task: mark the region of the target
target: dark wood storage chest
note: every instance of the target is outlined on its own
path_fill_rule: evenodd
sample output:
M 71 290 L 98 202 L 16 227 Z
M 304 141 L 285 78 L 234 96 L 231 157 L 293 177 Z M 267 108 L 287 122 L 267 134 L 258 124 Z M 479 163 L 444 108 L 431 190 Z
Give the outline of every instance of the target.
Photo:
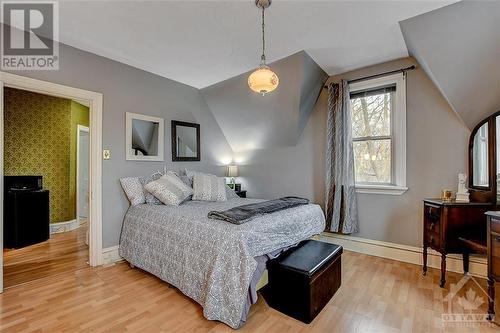
M 342 246 L 311 240 L 302 241 L 298 246 L 288 250 L 277 258 L 268 262 L 269 283 L 264 292 L 265 299 L 271 307 L 305 323 L 310 323 L 329 301 L 341 285 L 341 262 Z

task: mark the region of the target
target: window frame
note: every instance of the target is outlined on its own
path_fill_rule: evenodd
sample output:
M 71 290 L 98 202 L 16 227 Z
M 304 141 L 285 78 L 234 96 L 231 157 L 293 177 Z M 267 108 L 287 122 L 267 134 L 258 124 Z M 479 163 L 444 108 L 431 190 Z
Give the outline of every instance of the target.
M 406 94 L 405 75 L 401 73 L 350 83 L 350 93 L 390 85 L 396 85 L 396 91 L 394 95 L 394 102 L 392 100 L 391 119 L 391 183 L 355 183 L 356 193 L 378 194 L 401 195 L 407 191 L 406 180 Z M 361 141 L 357 138 L 351 142 Z

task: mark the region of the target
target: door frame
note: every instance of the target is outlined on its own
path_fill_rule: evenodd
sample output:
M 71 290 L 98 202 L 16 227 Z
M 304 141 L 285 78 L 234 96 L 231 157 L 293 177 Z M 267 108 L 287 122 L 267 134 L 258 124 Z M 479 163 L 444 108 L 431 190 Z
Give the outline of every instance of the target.
M 103 95 L 100 93 L 67 86 L 17 75 L 0 71 L 0 133 L 4 133 L 3 87 L 7 87 L 30 91 L 37 93 L 70 99 L 89 100 L 90 122 L 90 144 L 89 148 L 90 154 L 89 158 L 90 162 L 89 176 L 90 180 L 89 189 L 90 194 L 89 199 L 90 230 L 89 245 L 89 262 L 90 266 L 98 266 L 103 264 L 102 245 L 102 127 Z M 4 140 L 3 135 L 0 135 L 0 234 L 0 248 L 3 252 L 3 193 L 4 165 L 3 156 Z M 0 258 L 0 292 L 3 292 L 3 254 Z
M 84 132 L 89 133 L 89 127 L 78 124 L 76 129 L 77 133 L 76 134 L 77 138 L 76 143 L 77 143 L 76 148 L 76 217 L 78 224 L 79 225 L 80 225 L 80 221 L 79 216 L 78 214 L 81 207 L 80 206 L 80 196 L 79 191 L 81 186 L 79 177 L 80 167 L 80 132 Z M 90 150 L 89 148 L 89 152 L 90 154 Z M 90 149 L 90 144 L 89 147 Z

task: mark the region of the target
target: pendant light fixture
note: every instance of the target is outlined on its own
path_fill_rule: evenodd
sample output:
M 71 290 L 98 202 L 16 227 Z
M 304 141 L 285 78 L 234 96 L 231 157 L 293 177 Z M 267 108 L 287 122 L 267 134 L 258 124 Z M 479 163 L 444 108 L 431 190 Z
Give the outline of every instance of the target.
M 265 48 L 265 9 L 271 5 L 271 0 L 255 0 L 256 6 L 262 10 L 262 49 L 261 62 L 259 68 L 254 71 L 248 78 L 248 84 L 250 89 L 263 95 L 276 89 L 279 83 L 279 79 L 277 75 L 268 67 L 266 63 Z

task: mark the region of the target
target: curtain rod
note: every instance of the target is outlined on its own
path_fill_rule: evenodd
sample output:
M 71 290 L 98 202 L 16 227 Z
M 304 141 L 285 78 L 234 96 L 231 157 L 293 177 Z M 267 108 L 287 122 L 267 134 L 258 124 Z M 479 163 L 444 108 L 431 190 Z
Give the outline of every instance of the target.
M 350 80 L 348 80 L 348 83 L 353 83 L 370 79 L 389 75 L 401 72 L 405 73 L 405 72 L 416 69 L 416 65 L 411 65 L 411 66 L 404 68 L 373 75 L 368 76 Z M 327 84 L 326 83 L 323 87 L 325 89 L 329 88 Z

